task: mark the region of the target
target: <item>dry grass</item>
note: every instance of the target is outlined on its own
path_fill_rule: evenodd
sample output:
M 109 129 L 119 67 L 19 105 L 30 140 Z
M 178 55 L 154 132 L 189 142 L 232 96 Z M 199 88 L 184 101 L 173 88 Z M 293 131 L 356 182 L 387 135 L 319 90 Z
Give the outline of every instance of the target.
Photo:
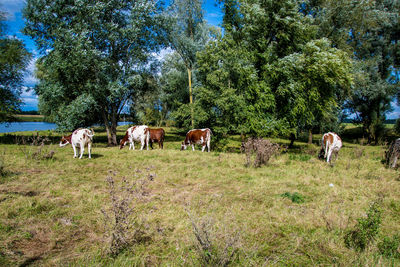
M 361 154 L 359 145 L 345 143 L 333 167 L 317 159 L 318 146 L 314 155 L 303 151 L 315 151 L 301 143 L 295 143 L 295 148 L 270 160 L 268 166 L 257 168 L 247 168 L 245 154 L 232 153 L 179 151 L 179 145 L 183 138 L 172 134 L 168 130 L 164 150 L 155 149 L 148 151 L 108 148 L 105 144 L 96 142 L 99 134 L 97 130 L 91 159 L 73 159 L 72 148 L 57 148 L 52 159 L 37 161 L 27 159 L 17 145 L 0 145 L 7 175 L 0 177 L 0 265 L 81 266 L 132 266 L 136 265 L 201 266 L 201 260 L 196 249 L 197 243 L 191 220 L 186 212 L 187 208 L 199 218 L 212 218 L 219 251 L 224 251 L 226 245 L 222 241 L 240 236 L 240 242 L 235 249 L 235 256 L 230 264 L 236 266 L 304 265 L 375 266 L 400 265 L 399 259 L 383 257 L 376 245 L 383 236 L 392 236 L 400 232 L 400 184 L 398 171 L 386 168 L 381 162 L 384 158 L 384 147 L 364 146 Z M 132 182 L 138 179 L 137 170 L 153 173 L 145 200 L 135 203 L 135 211 L 141 216 L 145 233 L 151 233 L 150 238 L 133 244 L 114 258 L 107 255 L 108 235 L 101 210 L 111 208 L 108 184 L 105 180 L 110 170 Z M 362 252 L 347 248 L 344 243 L 345 232 L 357 225 L 356 219 L 364 216 L 369 204 L 378 199 L 382 200 L 382 221 L 378 237 Z M 281 196 L 286 192 L 297 192 L 303 196 L 306 202 L 297 204 Z M 279 143 L 283 140 L 272 140 Z

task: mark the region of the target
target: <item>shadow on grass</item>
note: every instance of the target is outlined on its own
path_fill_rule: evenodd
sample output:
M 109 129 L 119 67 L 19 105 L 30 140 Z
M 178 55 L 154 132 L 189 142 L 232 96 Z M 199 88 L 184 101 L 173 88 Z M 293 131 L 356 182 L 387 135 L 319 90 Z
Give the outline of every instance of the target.
M 98 158 L 104 157 L 104 155 L 103 154 L 93 153 L 92 152 L 91 157 L 95 159 Z M 84 155 L 83 158 L 85 155 L 84 153 Z

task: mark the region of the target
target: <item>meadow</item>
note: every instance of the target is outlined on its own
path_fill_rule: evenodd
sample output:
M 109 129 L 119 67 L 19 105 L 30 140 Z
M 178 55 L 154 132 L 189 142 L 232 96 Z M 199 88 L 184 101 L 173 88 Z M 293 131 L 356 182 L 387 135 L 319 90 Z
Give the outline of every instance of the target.
M 153 150 L 135 151 L 106 146 L 104 132 L 96 130 L 91 160 L 85 150 L 84 159 L 73 159 L 72 147 L 59 148 L 57 142 L 59 135 L 54 132 L 44 132 L 53 143 L 42 146 L 18 145 L 13 141 L 21 140 L 10 135 L 0 135 L 0 170 L 0 265 L 11 266 L 212 266 L 220 265 L 245 266 L 400 266 L 399 240 L 400 232 L 400 181 L 398 171 L 386 168 L 383 162 L 386 146 L 374 146 L 360 145 L 356 139 L 346 139 L 335 164 L 329 164 L 317 158 L 320 135 L 315 135 L 312 146 L 297 140 L 293 149 L 283 151 L 260 168 L 246 167 L 245 155 L 239 153 L 240 141 L 238 136 L 230 137 L 228 152 L 213 151 L 206 153 L 178 150 L 184 137 L 170 127 L 162 151 L 156 143 Z M 121 139 L 127 126 L 119 127 L 118 134 Z M 281 144 L 287 144 L 288 140 L 272 139 Z M 49 155 L 54 152 L 50 157 L 37 157 L 38 154 Z

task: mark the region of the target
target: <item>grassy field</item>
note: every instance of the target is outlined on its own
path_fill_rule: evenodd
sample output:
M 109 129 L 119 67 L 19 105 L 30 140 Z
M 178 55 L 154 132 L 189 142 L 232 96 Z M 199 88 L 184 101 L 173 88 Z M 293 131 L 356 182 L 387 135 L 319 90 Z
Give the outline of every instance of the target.
M 34 159 L 39 147 L 26 145 L 0 144 L 0 158 L 4 164 L 0 183 L 0 265 L 69 266 L 210 266 L 228 264 L 235 266 L 328 266 L 400 266 L 396 235 L 400 235 L 400 181 L 398 171 L 387 169 L 382 163 L 385 148 L 381 146 L 363 146 L 346 141 L 333 166 L 317 159 L 319 135 L 314 135 L 315 145 L 295 142 L 295 148 L 272 158 L 268 165 L 260 168 L 245 167 L 245 154 L 235 153 L 178 151 L 183 138 L 169 128 L 163 150 L 135 151 L 105 146 L 105 133 L 96 130 L 92 158 L 73 159 L 72 147 L 59 148 L 57 143 L 44 146 L 39 154 L 55 153 L 51 159 Z M 371 237 L 364 250 L 345 245 L 345 239 L 354 231 Z M 379 219 L 367 218 L 373 202 L 377 208 Z M 112 236 L 126 238 L 128 246 L 117 242 L 111 246 Z M 230 143 L 231 148 L 240 147 L 239 138 L 231 138 Z M 126 189 L 126 183 L 135 185 L 133 192 Z M 287 143 L 287 140 L 274 139 L 275 143 Z M 123 135 L 125 127 L 119 128 L 119 138 Z M 110 248 L 118 249 L 118 253 L 110 254 Z M 59 138 L 53 132 L 52 140 Z M 129 222 L 129 229 L 124 222 Z M 110 185 L 113 181 L 114 189 Z

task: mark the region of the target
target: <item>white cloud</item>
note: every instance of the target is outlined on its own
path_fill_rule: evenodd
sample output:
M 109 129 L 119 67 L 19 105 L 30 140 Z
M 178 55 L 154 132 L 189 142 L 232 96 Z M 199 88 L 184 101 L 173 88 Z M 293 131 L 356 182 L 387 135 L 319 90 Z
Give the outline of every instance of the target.
M 29 64 L 27 68 L 27 71 L 24 77 L 24 84 L 29 87 L 32 87 L 38 83 L 38 79 L 34 76 L 36 68 L 36 62 L 38 58 L 37 57 L 33 57 Z
M 25 0 L 0 0 L 0 8 L 1 10 L 6 12 L 9 20 L 15 20 L 15 13 L 21 12 L 26 3 Z

